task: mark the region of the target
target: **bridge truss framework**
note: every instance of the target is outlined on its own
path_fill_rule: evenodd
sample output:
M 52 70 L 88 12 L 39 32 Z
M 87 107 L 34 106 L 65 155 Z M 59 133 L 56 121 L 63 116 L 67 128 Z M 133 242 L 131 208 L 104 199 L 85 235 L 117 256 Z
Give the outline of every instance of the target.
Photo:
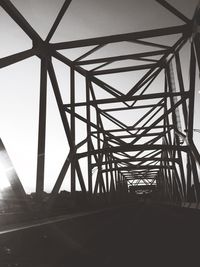
M 200 155 L 193 141 L 193 135 L 195 91 L 197 80 L 196 74 L 200 69 L 200 41 L 199 22 L 200 12 L 198 6 L 192 21 L 164 0 L 155 0 L 184 23 L 179 26 L 94 38 L 56 43 L 49 43 L 70 4 L 70 0 L 65 1 L 47 37 L 44 41 L 9 0 L 0 0 L 0 5 L 7 13 L 20 27 L 32 41 L 33 47 L 28 50 L 0 59 L 0 68 L 6 67 L 28 58 L 36 56 L 40 59 L 41 65 L 38 141 L 36 192 L 38 196 L 42 195 L 44 189 L 45 148 L 47 101 L 47 76 L 50 80 L 69 146 L 64 163 L 51 192 L 52 196 L 58 193 L 69 169 L 71 169 L 71 193 L 75 193 L 78 180 L 82 191 L 89 194 L 107 194 L 113 192 L 127 192 L 129 186 L 151 186 L 156 185 L 164 198 L 171 200 L 191 201 L 192 190 L 198 203 L 200 199 L 199 172 L 200 162 Z M 126 94 L 101 80 L 101 76 L 130 72 L 145 71 L 145 73 Z M 114 44 L 124 43 L 135 44 L 147 49 L 143 52 L 96 58 L 94 53 Z M 52 59 L 56 59 L 70 68 L 70 77 L 69 86 L 65 89 L 70 91 L 70 99 L 68 103 L 64 103 L 60 90 Z M 181 50 L 188 44 L 190 51 L 189 74 L 189 83 L 185 82 L 185 78 L 182 71 Z M 85 78 L 85 102 L 76 102 L 76 72 Z M 81 48 L 91 48 L 73 61 L 61 54 L 62 50 Z M 87 137 L 77 144 L 76 137 L 78 130 L 78 121 L 85 123 L 87 130 Z M 124 111 L 133 117 L 133 124 L 129 127 L 121 120 L 117 118 L 112 114 Z M 163 37 L 177 35 L 177 41 L 170 45 L 162 45 L 156 42 L 156 37 Z M 12 184 L 14 190 L 23 195 L 22 185 L 15 174 Z M 152 91 L 153 82 L 161 76 L 163 80 L 160 91 Z M 80 162 L 81 158 L 87 158 L 87 174 L 82 172 Z M 98 98 L 95 91 L 100 88 L 106 92 L 107 98 Z M 132 65 L 117 67 L 112 67 L 113 63 L 123 63 L 129 61 L 133 61 Z M 115 127 L 107 128 L 104 124 L 105 119 L 111 122 Z M 80 106 L 85 108 L 85 115 L 77 111 Z M 135 122 L 134 114 L 144 112 Z M 84 152 L 79 152 L 82 147 L 86 148 Z M 67 112 L 71 116 L 68 121 Z

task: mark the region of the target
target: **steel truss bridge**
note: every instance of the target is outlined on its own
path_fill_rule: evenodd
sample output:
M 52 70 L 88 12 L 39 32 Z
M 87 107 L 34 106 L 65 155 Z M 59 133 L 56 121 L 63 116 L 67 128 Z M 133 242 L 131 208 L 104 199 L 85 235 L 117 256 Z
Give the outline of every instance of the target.
M 54 43 L 51 40 L 70 4 L 70 0 L 65 1 L 44 41 L 12 3 L 8 0 L 0 0 L 0 5 L 10 17 L 26 34 L 32 41 L 32 48 L 0 59 L 0 68 L 8 67 L 18 62 L 34 56 L 38 57 L 41 63 L 40 76 L 40 92 L 36 192 L 39 200 L 42 196 L 44 191 L 45 147 L 47 102 L 47 80 L 49 76 L 61 119 L 69 145 L 69 149 L 66 153 L 66 158 L 51 192 L 51 198 L 58 194 L 66 175 L 70 170 L 71 188 L 71 195 L 76 192 L 79 182 L 82 193 L 90 196 L 99 194 L 106 198 L 109 194 L 120 192 L 128 193 L 129 190 L 144 189 L 157 189 L 160 198 L 172 202 L 200 202 L 199 172 L 200 162 L 200 154 L 193 141 L 195 91 L 198 86 L 197 73 L 200 69 L 200 10 L 198 5 L 192 19 L 188 18 L 165 0 L 155 0 L 164 8 L 176 16 L 183 23 L 171 27 L 93 38 Z M 117 74 L 141 71 L 142 75 L 127 93 L 124 89 L 118 90 L 103 80 L 102 77 L 113 77 L 112 74 Z M 70 90 L 70 98 L 67 103 L 63 100 L 53 62 L 54 58 L 70 68 L 70 80 L 65 90 Z M 106 56 L 96 57 L 95 52 L 105 50 L 113 45 L 124 43 L 138 46 L 142 48 L 139 52 L 131 54 L 124 51 L 114 56 Z M 22 198 L 27 196 L 23 187 L 14 169 L 11 169 L 8 174 L 9 181 L 15 193 Z M 76 100 L 77 88 L 75 76 L 78 72 L 84 78 L 85 94 L 85 100 L 81 102 Z M 63 55 L 62 50 L 88 48 L 74 60 Z M 78 144 L 76 140 L 80 121 L 86 125 L 88 135 Z M 173 44 L 164 45 L 157 42 L 157 38 L 167 38 L 176 37 Z M 183 63 L 182 51 L 185 47 L 189 50 L 190 60 Z M 127 125 L 119 115 L 123 113 L 133 120 L 131 125 Z M 82 170 L 80 162 L 82 158 L 87 158 L 87 173 Z M 183 69 L 186 64 L 189 71 L 189 79 L 183 75 Z M 105 97 L 97 97 L 97 91 L 105 92 Z M 7 163 L 9 167 L 13 165 L 7 155 Z M 1 151 L 7 152 L 4 146 L 1 142 Z M 158 89 L 155 85 L 157 80 L 161 81 Z M 85 112 L 78 112 L 79 108 L 83 108 Z

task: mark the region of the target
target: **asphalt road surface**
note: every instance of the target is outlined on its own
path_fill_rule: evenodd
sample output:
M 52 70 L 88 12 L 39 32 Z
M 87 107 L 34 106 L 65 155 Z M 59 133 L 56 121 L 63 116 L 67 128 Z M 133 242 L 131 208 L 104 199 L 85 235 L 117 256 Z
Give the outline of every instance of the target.
M 52 221 L 42 223 L 38 222 L 32 225 L 19 227 L 12 231 L 5 231 L 0 233 L 0 267 L 91 267 L 111 267 L 118 266 L 123 267 L 134 266 L 138 267 L 143 266 L 186 266 L 191 267 L 196 266 L 200 266 L 200 216 L 199 212 L 181 210 L 141 203 L 136 205 L 129 205 L 118 208 L 105 210 L 88 215 L 61 217 Z

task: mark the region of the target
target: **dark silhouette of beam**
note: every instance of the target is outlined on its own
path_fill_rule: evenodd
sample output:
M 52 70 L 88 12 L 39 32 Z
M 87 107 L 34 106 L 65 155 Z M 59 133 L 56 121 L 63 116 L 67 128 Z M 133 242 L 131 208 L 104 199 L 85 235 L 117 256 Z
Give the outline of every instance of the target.
M 191 23 L 191 20 L 189 19 L 178 10 L 167 2 L 168 1 L 162 0 L 154 0 L 164 7 L 169 11 L 175 15 L 177 17 L 186 23 Z
M 132 59 L 136 60 L 141 58 L 142 57 L 150 57 L 160 55 L 164 55 L 162 54 L 166 51 L 164 50 L 160 50 L 156 51 L 146 52 L 134 54 L 123 55 L 121 56 L 108 57 L 93 59 L 81 61 L 76 62 L 76 65 L 81 65 L 79 66 L 86 65 L 95 64 L 107 62 L 107 63 L 109 62 L 110 63 L 116 61 L 120 61 L 125 60 Z
M 26 59 L 31 57 L 35 55 L 36 54 L 36 50 L 34 48 L 21 52 L 17 53 L 13 55 L 8 56 L 0 59 L 0 68 L 3 68 L 11 65 Z
M 47 60 L 48 59 L 44 58 L 41 60 L 41 64 L 40 85 L 40 98 L 39 117 L 38 138 L 38 142 L 37 163 L 37 169 L 36 188 L 36 192 L 39 198 L 41 196 L 44 190 L 44 179 L 45 159 L 45 149 L 46 141 L 45 143 L 46 137 L 46 116 L 47 96 Z
M 76 48 L 80 47 L 96 45 L 102 45 L 110 43 L 120 42 L 127 41 L 133 41 L 139 39 L 151 38 L 155 37 L 171 35 L 176 34 L 181 34 L 189 33 L 187 32 L 191 29 L 190 27 L 192 26 L 188 25 L 180 25 L 182 26 L 177 26 L 158 29 L 144 31 L 131 33 L 115 35 L 102 37 L 93 38 L 74 41 L 64 42 L 52 44 L 51 46 L 57 50 L 72 48 Z
M 180 150 L 186 152 L 188 151 L 188 147 L 186 146 L 160 145 L 134 145 L 132 146 L 129 144 L 125 145 L 121 145 L 121 146 L 107 148 L 98 150 L 94 150 L 90 152 L 77 153 L 78 158 L 80 158 L 88 156 L 89 153 L 92 155 L 100 153 L 109 153 L 109 152 L 113 153 L 127 151 L 125 152 L 139 151 L 143 149 L 146 150 Z
M 65 0 L 65 1 L 53 25 L 52 26 L 52 27 L 47 36 L 45 41 L 48 42 L 50 41 L 52 37 L 60 23 L 68 8 L 72 1 L 73 0 Z
M 111 74 L 119 73 L 124 72 L 122 73 L 128 72 L 142 70 L 150 69 L 154 67 L 156 65 L 154 64 L 146 64 L 144 65 L 139 65 L 127 67 L 120 68 L 101 70 L 96 71 L 92 71 L 92 74 L 96 76 L 98 75 L 102 75 Z
M 0 5 L 8 14 L 20 27 L 30 38 L 33 42 L 42 42 L 42 40 L 38 33 L 37 33 L 27 21 L 16 8 L 11 2 L 10 0 L 0 0 Z
M 178 92 L 174 93 L 158 93 L 142 95 L 135 95 L 131 97 L 110 98 L 104 99 L 98 99 L 96 100 L 96 104 L 100 105 L 101 104 L 107 104 L 120 102 L 129 101 L 152 99 L 162 98 L 167 97 L 173 97 L 177 96 L 188 97 L 189 95 L 189 93 L 187 92 Z M 75 105 L 76 107 L 85 106 L 87 105 L 87 102 L 77 102 Z M 90 106 L 91 105 L 94 105 L 94 101 L 89 101 Z M 69 107 L 72 105 L 70 104 L 65 104 L 64 107 Z

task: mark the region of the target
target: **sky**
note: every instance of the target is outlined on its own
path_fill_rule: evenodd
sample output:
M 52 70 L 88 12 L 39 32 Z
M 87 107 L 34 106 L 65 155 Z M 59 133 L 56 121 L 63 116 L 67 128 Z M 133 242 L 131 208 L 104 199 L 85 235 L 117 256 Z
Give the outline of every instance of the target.
M 38 115 L 39 105 L 39 89 L 40 63 L 38 58 L 34 57 L 0 70 L 0 135 L 12 160 L 18 174 L 26 191 L 29 193 L 35 190 L 36 172 Z M 125 33 L 177 25 L 181 25 L 182 21 L 178 19 L 155 1 L 153 0 L 126 0 L 122 1 L 116 0 L 73 0 L 51 41 L 52 43 L 107 35 Z M 61 123 L 50 83 L 48 82 L 47 137 L 45 179 L 45 190 L 50 192 L 67 154 L 68 145 L 66 139 Z M 12 2 L 44 40 L 48 32 L 64 1 L 60 0 L 12 0 Z M 0 57 L 4 57 L 27 49 L 31 48 L 31 41 L 24 33 L 0 7 Z M 54 61 L 55 68 L 63 98 L 67 102 L 69 98 L 69 87 L 67 86 L 69 79 L 69 69 L 59 62 Z M 109 81 L 110 78 L 103 77 L 101 78 L 119 88 L 123 87 L 124 92 L 129 90 L 133 86 L 133 81 L 138 79 L 138 73 L 134 74 L 127 73 L 122 76 L 116 74 L 113 80 Z M 198 0 L 169 0 L 168 2 L 177 8 L 188 17 L 192 18 Z M 139 48 L 135 46 L 123 46 L 115 45 L 114 49 L 108 47 L 107 50 L 101 50 L 101 55 L 110 55 L 124 51 L 128 51 L 132 52 Z M 79 101 L 83 100 L 84 90 L 83 78 L 77 74 L 76 79 L 77 94 L 75 98 Z M 62 51 L 62 53 L 72 59 L 79 56 L 83 50 L 78 49 L 74 51 Z M 86 137 L 84 126 L 80 124 L 77 136 L 77 143 Z M 195 114 L 199 113 L 199 104 L 200 97 L 198 93 L 199 89 L 197 85 L 196 92 L 196 97 Z M 199 147 L 200 134 L 194 133 L 195 141 Z M 63 184 L 62 188 L 69 189 L 69 178 Z M 195 120 L 195 128 L 200 128 L 200 124 L 196 115 Z M 189 77 L 188 69 L 184 68 L 184 76 Z M 0 181 L 0 187 L 5 187 L 6 181 Z M 187 63 L 187 51 L 182 56 Z M 131 123 L 130 117 L 124 118 L 127 123 Z M 173 42 L 171 38 L 167 38 L 164 42 Z M 82 166 L 84 170 L 86 162 L 83 159 Z M 99 97 L 103 97 L 103 93 L 99 92 Z

